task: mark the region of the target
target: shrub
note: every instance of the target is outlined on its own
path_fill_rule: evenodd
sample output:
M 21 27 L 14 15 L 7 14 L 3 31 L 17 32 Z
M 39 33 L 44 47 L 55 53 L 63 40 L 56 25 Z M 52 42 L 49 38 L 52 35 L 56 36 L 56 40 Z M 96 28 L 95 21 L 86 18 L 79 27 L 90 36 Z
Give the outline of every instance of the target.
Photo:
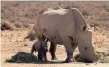
M 7 21 L 3 20 L 1 20 L 1 30 L 14 30 L 14 28 L 15 28 L 13 24 Z
M 35 31 L 36 30 L 32 29 L 25 38 L 26 39 L 28 39 L 32 41 L 36 39 Z

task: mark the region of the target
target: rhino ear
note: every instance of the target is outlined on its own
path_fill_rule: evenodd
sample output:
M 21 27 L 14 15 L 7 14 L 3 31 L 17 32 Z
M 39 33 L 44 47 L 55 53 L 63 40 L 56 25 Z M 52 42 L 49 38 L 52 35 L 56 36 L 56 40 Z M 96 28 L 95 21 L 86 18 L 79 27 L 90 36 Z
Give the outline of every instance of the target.
M 80 28 L 83 32 L 84 31 L 87 29 L 87 26 L 85 26 L 81 25 Z

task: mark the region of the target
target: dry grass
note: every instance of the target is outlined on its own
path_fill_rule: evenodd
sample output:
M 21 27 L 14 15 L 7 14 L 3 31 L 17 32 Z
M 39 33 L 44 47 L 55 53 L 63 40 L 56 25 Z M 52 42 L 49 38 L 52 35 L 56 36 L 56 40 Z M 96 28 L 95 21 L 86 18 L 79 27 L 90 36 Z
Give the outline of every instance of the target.
M 109 4 L 105 4 L 104 6 L 103 4 L 103 8 L 108 12 L 109 12 Z
M 95 51 L 95 56 L 97 57 L 93 60 L 96 60 L 93 62 L 105 63 L 109 63 L 109 58 L 108 53 L 105 52 Z M 76 54 L 74 57 L 77 62 L 86 62 L 87 64 L 87 61 L 86 61 L 80 57 L 80 54 Z M 106 60 L 106 58 L 107 58 L 107 59 Z
M 77 8 L 81 11 L 84 16 L 90 17 L 92 18 L 85 18 L 88 19 L 95 21 L 97 20 L 98 21 L 107 21 L 109 20 L 108 16 L 109 18 L 109 12 L 108 14 L 109 9 L 109 5 L 104 3 L 108 3 L 106 2 L 71 2 L 67 1 L 65 2 L 11 2 L 13 3 L 9 2 L 2 2 L 2 7 L 1 12 L 2 10 L 1 14 L 2 12 L 1 16 L 2 18 L 13 22 L 13 21 L 15 22 L 19 22 L 23 23 L 24 27 L 27 27 L 28 29 L 28 23 L 35 23 L 39 14 L 43 13 L 45 11 L 49 8 L 53 8 L 53 9 L 59 6 L 59 7 L 64 8 Z M 90 21 L 87 22 L 90 24 Z M 19 9 L 20 7 L 20 11 Z M 27 22 L 27 26 L 26 24 Z
M 16 27 L 17 28 L 22 28 L 22 23 L 16 23 L 18 22 L 14 23 L 14 24 Z
M 23 27 L 28 28 L 30 27 L 28 23 L 22 23 Z
M 88 16 L 89 15 L 88 11 L 84 10 L 82 10 L 82 14 Z
M 1 30 L 15 30 L 17 28 L 30 28 L 29 24 L 27 23 L 20 23 L 16 22 L 12 23 L 8 21 L 4 20 L 2 20 L 1 23 Z
M 33 29 L 31 29 L 28 34 L 25 38 L 26 39 L 28 39 L 32 41 L 36 39 L 35 30 Z
M 97 29 L 93 32 L 93 41 L 95 45 L 95 47 L 103 47 L 103 45 L 106 45 L 104 46 L 105 48 L 108 48 L 109 47 L 108 44 L 105 44 L 108 43 L 109 40 L 107 35 L 107 33 L 104 28 L 99 28 L 98 26 Z M 107 46 L 106 46 L 107 45 Z

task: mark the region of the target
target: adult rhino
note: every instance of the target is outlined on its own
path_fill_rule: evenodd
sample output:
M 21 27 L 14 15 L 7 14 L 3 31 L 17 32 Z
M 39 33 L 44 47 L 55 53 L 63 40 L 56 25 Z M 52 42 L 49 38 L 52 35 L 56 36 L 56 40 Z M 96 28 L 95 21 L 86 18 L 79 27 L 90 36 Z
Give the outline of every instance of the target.
M 79 10 L 75 8 L 70 8 L 72 9 L 62 9 L 52 10 L 54 9 L 46 11 L 40 15 L 37 19 L 37 22 L 34 27 L 37 38 L 38 36 L 39 41 L 43 41 L 45 39 L 43 38 L 48 38 L 48 39 L 51 43 L 50 52 L 52 56 L 52 59 L 56 58 L 55 56 L 56 44 L 63 44 L 65 47 L 67 53 L 67 57 L 65 61 L 66 62 L 74 61 L 73 60 L 73 53 L 77 46 L 78 46 L 81 58 L 90 62 L 94 62 L 95 54 L 94 55 L 94 50 L 92 42 L 92 32 L 88 26 L 83 16 Z

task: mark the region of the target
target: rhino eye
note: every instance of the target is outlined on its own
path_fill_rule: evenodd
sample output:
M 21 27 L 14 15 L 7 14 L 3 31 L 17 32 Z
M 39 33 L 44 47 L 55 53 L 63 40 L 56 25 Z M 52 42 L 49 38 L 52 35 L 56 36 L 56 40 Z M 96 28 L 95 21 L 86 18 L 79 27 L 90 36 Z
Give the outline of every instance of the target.
M 85 47 L 85 50 L 87 50 L 87 47 Z
M 86 26 L 84 26 L 83 29 L 83 31 L 86 30 Z

